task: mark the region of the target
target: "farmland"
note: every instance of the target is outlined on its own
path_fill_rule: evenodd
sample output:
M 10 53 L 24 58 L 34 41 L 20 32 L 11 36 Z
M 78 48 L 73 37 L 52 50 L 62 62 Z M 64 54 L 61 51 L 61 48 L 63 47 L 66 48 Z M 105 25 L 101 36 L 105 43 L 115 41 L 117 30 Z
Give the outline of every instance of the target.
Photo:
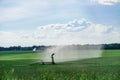
M 57 63 L 56 65 L 42 65 L 37 63 L 35 64 L 29 65 L 32 63 L 36 61 L 36 59 L 39 59 L 40 57 L 41 56 L 36 53 L 31 51 L 20 51 L 22 52 L 16 51 L 10 51 L 12 52 L 2 51 L 0 53 L 0 80 L 119 80 L 120 78 L 120 50 L 103 50 L 102 53 L 102 57 L 96 58 L 88 59 L 73 61 Z

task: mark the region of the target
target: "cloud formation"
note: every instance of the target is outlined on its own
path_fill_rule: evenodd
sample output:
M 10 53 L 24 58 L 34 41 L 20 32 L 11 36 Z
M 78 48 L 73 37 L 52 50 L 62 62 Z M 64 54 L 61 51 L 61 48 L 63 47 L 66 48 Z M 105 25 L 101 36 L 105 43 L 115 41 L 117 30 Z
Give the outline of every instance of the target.
M 87 19 L 82 19 L 78 20 L 74 20 L 67 23 L 61 24 L 52 24 L 41 26 L 40 26 L 36 29 L 32 31 L 22 32 L 10 32 L 0 31 L 0 46 L 5 46 L 20 45 L 24 46 L 37 45 L 61 45 L 78 44 L 94 44 L 105 43 L 116 42 L 120 42 L 120 38 L 119 40 L 120 34 L 113 28 L 115 27 L 100 24 L 96 24 L 86 20 Z
M 115 3 L 119 3 L 120 1 L 120 0 L 90 0 L 93 2 L 104 5 L 114 5 Z

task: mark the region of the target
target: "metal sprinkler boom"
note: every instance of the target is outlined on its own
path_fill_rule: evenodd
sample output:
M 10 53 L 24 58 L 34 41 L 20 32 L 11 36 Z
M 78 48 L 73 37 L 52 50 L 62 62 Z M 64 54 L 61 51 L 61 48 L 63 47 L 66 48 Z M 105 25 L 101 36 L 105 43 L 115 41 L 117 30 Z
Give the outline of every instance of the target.
M 51 54 L 52 64 L 55 64 L 54 57 L 52 57 L 56 54 L 53 53 Z

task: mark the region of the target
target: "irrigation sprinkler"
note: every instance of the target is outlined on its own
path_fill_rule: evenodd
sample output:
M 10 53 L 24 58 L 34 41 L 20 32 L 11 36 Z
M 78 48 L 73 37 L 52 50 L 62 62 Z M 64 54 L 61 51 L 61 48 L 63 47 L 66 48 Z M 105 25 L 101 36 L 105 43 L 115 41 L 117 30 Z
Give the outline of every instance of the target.
M 52 52 L 51 57 L 52 62 L 44 62 L 42 59 L 41 61 L 42 66 L 43 65 L 50 64 L 55 65 L 54 57 L 55 53 L 53 53 Z M 32 65 L 37 63 L 31 63 L 33 64 L 29 64 Z
M 53 66 L 55 64 L 54 57 L 52 57 L 56 54 L 52 53 L 51 56 Z

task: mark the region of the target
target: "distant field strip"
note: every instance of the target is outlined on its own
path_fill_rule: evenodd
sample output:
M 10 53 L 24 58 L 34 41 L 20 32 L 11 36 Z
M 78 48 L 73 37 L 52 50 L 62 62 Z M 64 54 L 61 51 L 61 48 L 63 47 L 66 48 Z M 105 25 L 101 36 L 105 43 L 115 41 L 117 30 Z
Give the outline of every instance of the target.
M 21 52 L 17 51 L 9 51 L 11 52 L 6 51 L 2 51 L 1 53 L 0 51 L 0 60 L 14 60 L 27 59 L 39 59 L 40 57 L 41 56 L 37 53 L 31 51 L 27 52 L 29 51 L 19 51 Z
M 102 57 L 120 57 L 120 50 L 103 50 L 102 55 Z
M 16 60 L 29 59 L 40 59 L 40 55 L 41 57 L 40 52 L 39 53 L 31 51 L 0 51 L 0 60 Z M 120 57 L 120 50 L 103 50 L 102 53 L 102 57 Z

